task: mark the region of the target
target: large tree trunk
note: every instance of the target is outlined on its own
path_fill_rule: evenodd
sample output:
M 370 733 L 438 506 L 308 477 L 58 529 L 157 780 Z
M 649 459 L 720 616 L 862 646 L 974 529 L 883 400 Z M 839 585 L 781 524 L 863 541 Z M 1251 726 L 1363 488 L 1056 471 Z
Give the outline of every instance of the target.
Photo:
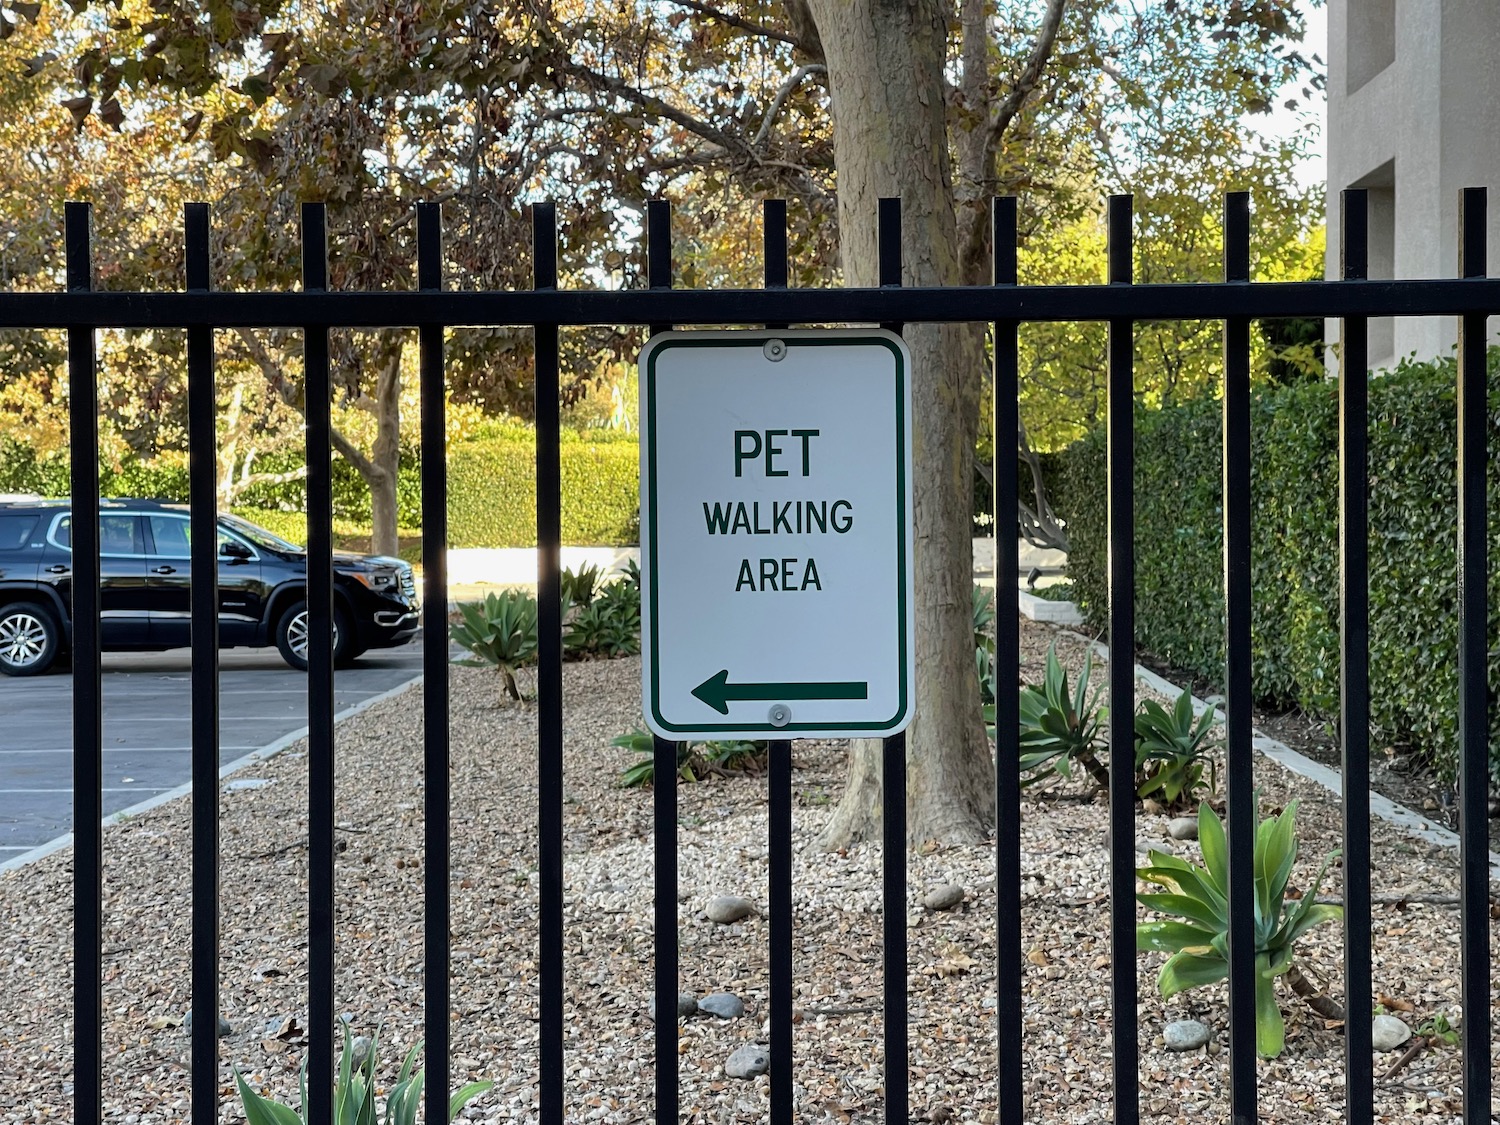
M 399 473 L 400 380 L 404 335 L 397 335 L 394 345 L 381 346 L 374 406 L 377 422 L 377 432 L 373 444 L 370 471 L 363 472 L 372 496 L 372 549 L 374 553 L 395 556 L 399 550 L 397 489 Z
M 916 629 L 917 667 L 915 718 L 908 735 L 908 840 L 966 841 L 983 838 L 994 818 L 992 758 L 982 727 L 973 649 L 971 610 L 972 564 L 970 501 L 983 330 L 976 326 L 913 326 L 905 333 L 913 356 Z M 877 198 L 902 197 L 905 285 L 950 285 L 959 282 L 958 244 L 946 129 L 944 78 L 948 6 L 927 0 L 809 0 L 829 69 L 835 140 L 842 267 L 846 284 L 869 287 L 878 283 Z M 831 848 L 878 834 L 881 808 L 880 743 L 866 739 L 852 749 L 849 786 L 823 838 Z

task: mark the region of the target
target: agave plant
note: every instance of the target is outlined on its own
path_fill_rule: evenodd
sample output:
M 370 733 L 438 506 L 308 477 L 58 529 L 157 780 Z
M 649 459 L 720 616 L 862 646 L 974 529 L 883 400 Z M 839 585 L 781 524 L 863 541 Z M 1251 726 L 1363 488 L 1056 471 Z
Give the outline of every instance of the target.
M 1212 753 L 1215 712 L 1208 708 L 1194 724 L 1190 692 L 1183 690 L 1170 712 L 1155 700 L 1145 700 L 1135 718 L 1135 767 L 1137 775 L 1137 797 L 1156 799 L 1170 810 L 1191 802 L 1198 790 L 1206 788 L 1209 796 L 1217 789 L 1217 767 Z
M 334 1090 L 333 1107 L 335 1125 L 377 1125 L 375 1076 L 379 1039 L 379 1029 L 356 1065 L 354 1048 L 348 1023 L 343 1022 L 343 1051 Z M 304 1059 L 300 1077 L 300 1102 L 297 1110 L 260 1095 L 252 1089 L 236 1068 L 233 1072 L 248 1125 L 308 1125 L 307 1063 Z M 420 1040 L 408 1051 L 395 1082 L 386 1092 L 384 1125 L 415 1125 L 420 1106 L 425 1070 L 414 1070 L 415 1059 L 423 1045 Z M 450 1123 L 467 1103 L 494 1085 L 490 1080 L 468 1083 L 450 1096 L 446 1122 Z
M 1138 894 L 1137 899 L 1150 910 L 1184 919 L 1148 921 L 1138 924 L 1138 949 L 1170 953 L 1159 974 L 1158 985 L 1164 1000 L 1183 991 L 1224 979 L 1228 972 L 1228 863 L 1225 830 L 1206 801 L 1199 809 L 1199 840 L 1204 861 L 1202 865 L 1152 849 L 1147 866 L 1137 870 L 1139 878 L 1165 888 L 1164 892 Z M 1259 824 L 1254 847 L 1256 1010 L 1256 1048 L 1262 1058 L 1278 1058 L 1284 1047 L 1286 1028 L 1275 995 L 1275 978 L 1294 972 L 1294 949 L 1297 939 L 1317 924 L 1342 918 L 1342 907 L 1316 903 L 1318 886 L 1337 852 L 1330 852 L 1313 883 L 1300 899 L 1286 900 L 1287 883 L 1297 856 L 1295 817 L 1297 803 L 1292 801 L 1279 817 L 1268 817 Z
M 451 640 L 474 655 L 456 662 L 465 666 L 494 667 L 501 675 L 504 689 L 512 700 L 521 699 L 514 673 L 517 668 L 535 658 L 538 635 L 537 602 L 530 594 L 506 591 L 502 593 L 489 593 L 482 604 L 464 603 L 459 608 L 462 620 L 452 625 L 450 630 Z
M 1098 705 L 1097 692 L 1090 690 L 1092 652 L 1088 652 L 1075 689 L 1070 689 L 1067 673 L 1057 658 L 1054 644 L 1049 649 L 1043 683 L 1039 687 L 1028 685 L 1020 689 L 1019 769 L 1032 774 L 1033 783 L 1054 772 L 1067 778 L 1075 761 L 1084 767 L 1101 787 L 1108 787 L 1108 772 L 1093 753 L 1106 712 Z
M 583 566 L 576 572 L 570 568 L 564 568 L 560 575 L 560 590 L 567 604 L 585 607 L 590 605 L 600 584 L 601 572 L 597 566 L 590 564 Z

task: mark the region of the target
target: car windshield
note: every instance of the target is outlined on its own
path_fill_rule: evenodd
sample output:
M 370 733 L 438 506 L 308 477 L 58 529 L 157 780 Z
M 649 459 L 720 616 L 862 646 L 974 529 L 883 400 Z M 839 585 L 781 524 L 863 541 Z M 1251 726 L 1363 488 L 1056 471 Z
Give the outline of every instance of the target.
M 302 552 L 302 548 L 284 539 L 261 527 L 234 515 L 222 515 L 221 522 L 256 545 L 272 550 L 288 552 Z

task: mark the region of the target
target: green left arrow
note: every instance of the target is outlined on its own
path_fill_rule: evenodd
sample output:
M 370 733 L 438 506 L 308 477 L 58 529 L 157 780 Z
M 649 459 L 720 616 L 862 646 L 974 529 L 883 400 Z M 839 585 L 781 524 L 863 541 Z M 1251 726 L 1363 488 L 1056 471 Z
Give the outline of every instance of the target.
M 692 690 L 693 695 L 721 714 L 728 714 L 728 701 L 753 700 L 834 700 L 839 699 L 862 700 L 868 698 L 868 682 L 823 682 L 779 683 L 775 682 L 732 684 L 728 682 L 729 671 L 725 668 L 709 678 Z

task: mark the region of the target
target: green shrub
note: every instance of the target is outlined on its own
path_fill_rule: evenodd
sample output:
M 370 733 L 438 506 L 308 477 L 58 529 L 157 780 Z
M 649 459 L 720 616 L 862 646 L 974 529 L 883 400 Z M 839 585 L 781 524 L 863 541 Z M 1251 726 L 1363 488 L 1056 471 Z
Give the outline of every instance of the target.
M 535 659 L 538 645 L 538 608 L 535 598 L 528 593 L 507 590 L 500 593 L 488 593 L 483 603 L 465 603 L 458 605 L 461 620 L 451 625 L 450 634 L 452 641 L 473 655 L 455 662 L 467 666 L 495 668 L 501 677 L 504 690 L 512 700 L 519 700 L 520 696 L 514 673 L 517 668 Z
M 456 444 L 449 449 L 449 542 L 456 547 L 526 547 L 535 545 L 535 433 L 513 422 L 485 430 L 498 436 Z M 640 541 L 637 436 L 613 431 L 563 432 L 560 450 L 564 544 L 631 545 Z M 100 478 L 102 495 L 188 501 L 189 483 L 186 453 L 167 451 L 148 461 L 129 461 L 117 468 L 101 462 Z M 8 436 L 0 438 L 0 492 L 32 492 L 47 496 L 66 496 L 70 490 L 67 455 L 39 456 L 26 444 Z M 283 527 L 299 529 L 286 537 L 300 543 L 308 487 L 305 479 L 251 485 L 236 497 L 234 509 L 281 535 Z M 371 492 L 353 464 L 336 456 L 331 461 L 333 518 L 369 528 Z M 415 450 L 403 450 L 397 480 L 397 518 L 402 529 L 421 529 L 421 463 Z M 257 471 L 277 473 L 291 472 L 305 463 L 300 449 L 265 455 L 254 463 Z
M 531 441 L 470 441 L 449 450 L 449 537 L 454 547 L 524 547 L 536 544 L 536 503 L 535 444 Z M 562 541 L 569 544 L 627 545 L 639 541 L 639 477 L 637 444 L 632 440 L 571 440 L 561 443 Z
M 595 655 L 613 657 L 634 655 L 640 652 L 641 596 L 639 586 L 621 578 L 599 588 L 587 603 L 573 610 L 563 638 L 565 654 L 576 657 Z M 570 599 L 564 592 L 565 613 Z
M 1454 360 L 1405 364 L 1370 381 L 1370 693 L 1374 737 L 1427 750 L 1443 776 L 1452 778 L 1457 762 L 1456 408 Z M 1254 694 L 1263 702 L 1298 706 L 1331 722 L 1339 697 L 1337 400 L 1335 383 L 1314 382 L 1256 391 L 1252 409 L 1252 669 Z M 1220 403 L 1204 400 L 1161 410 L 1138 410 L 1136 444 L 1136 644 L 1208 682 L 1222 683 L 1224 651 Z M 1069 572 L 1092 628 L 1107 624 L 1107 533 L 1103 434 L 1097 431 L 1065 452 L 1062 476 L 1071 545 Z M 1489 552 L 1500 556 L 1500 348 L 1489 355 Z M 1488 586 L 1491 769 L 1500 774 L 1500 569 L 1492 565 Z
M 376 1099 L 379 1092 L 375 1075 L 379 1042 L 379 1029 L 362 1052 L 352 1039 L 348 1023 L 343 1023 L 343 1047 L 333 1098 L 335 1120 L 344 1125 L 376 1125 Z M 248 1125 L 307 1125 L 308 1106 L 307 1087 L 307 1064 L 304 1058 L 300 1079 L 301 1097 L 298 1110 L 275 1102 L 254 1091 L 235 1067 L 233 1074 Z M 419 1040 L 407 1053 L 394 1084 L 383 1090 L 386 1101 L 385 1125 L 416 1125 L 426 1071 L 413 1068 L 422 1044 Z M 468 1102 L 493 1086 L 492 1080 L 467 1084 L 451 1095 L 446 1120 L 450 1123 Z
M 679 780 L 692 784 L 712 769 L 722 773 L 752 772 L 764 767 L 769 744 L 765 741 L 728 740 L 724 741 L 679 741 L 675 743 Z M 621 786 L 627 788 L 646 787 L 654 784 L 654 739 L 650 732 L 639 726 L 615 737 L 609 744 L 614 747 L 632 750 L 643 756 L 621 772 Z
M 1150 851 L 1148 866 L 1136 870 L 1140 879 L 1165 888 L 1165 892 L 1136 895 L 1146 908 L 1186 920 L 1156 920 L 1138 923 L 1138 949 L 1169 953 L 1157 980 L 1162 998 L 1224 979 L 1228 972 L 1228 861 L 1225 828 L 1208 804 L 1201 804 L 1198 819 L 1203 865 L 1155 850 Z M 1289 902 L 1284 898 L 1297 853 L 1295 818 L 1297 803 L 1293 800 L 1279 817 L 1268 817 L 1259 824 L 1254 846 L 1256 1009 L 1256 1052 L 1263 1058 L 1276 1058 L 1284 1048 L 1285 1024 L 1275 997 L 1275 977 L 1292 973 L 1296 939 L 1318 924 L 1342 918 L 1342 906 L 1315 904 L 1320 882 L 1337 853 L 1330 853 L 1308 890 Z
M 1039 686 L 1026 685 L 1019 689 L 1019 770 L 1032 775 L 1025 784 L 1039 781 L 1055 773 L 1068 777 L 1075 761 L 1082 765 L 1100 788 L 1108 789 L 1109 775 L 1094 753 L 1107 712 L 1099 705 L 1098 693 L 1090 684 L 1093 650 L 1089 648 L 1074 690 L 1070 691 L 1067 674 L 1056 657 L 1055 644 L 1049 647 L 1043 683 Z
M 1211 797 L 1217 787 L 1217 769 L 1213 751 L 1216 740 L 1212 735 L 1216 712 L 1210 707 L 1194 722 L 1191 692 L 1183 690 L 1170 711 L 1152 699 L 1141 700 L 1134 718 L 1137 797 L 1154 799 L 1169 810 L 1191 803 L 1200 788 Z

